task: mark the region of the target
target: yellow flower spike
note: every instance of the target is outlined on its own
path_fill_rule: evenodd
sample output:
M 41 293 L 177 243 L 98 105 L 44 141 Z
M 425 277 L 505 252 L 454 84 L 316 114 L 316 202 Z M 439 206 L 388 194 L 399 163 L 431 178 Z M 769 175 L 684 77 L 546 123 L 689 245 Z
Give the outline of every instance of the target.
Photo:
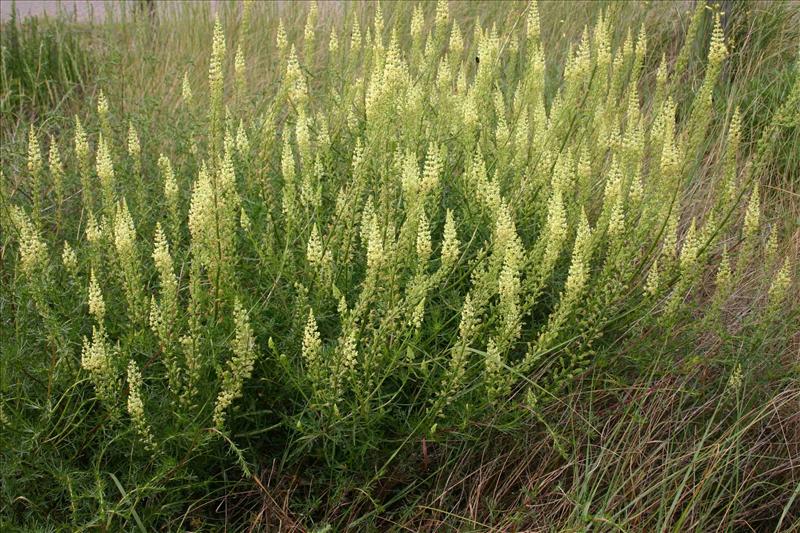
M 566 239 L 568 227 L 567 228 L 566 212 L 563 203 L 561 192 L 555 189 L 548 203 L 548 209 L 544 232 L 541 238 L 545 244 L 545 250 L 542 262 L 542 274 L 546 275 L 551 271 L 557 260 Z
M 658 292 L 660 287 L 660 276 L 659 271 L 658 258 L 656 258 L 652 264 L 649 270 L 646 280 L 644 289 L 646 293 L 651 296 L 655 296 Z
M 156 446 L 152 431 L 149 426 L 145 415 L 143 401 L 141 396 L 142 390 L 142 375 L 135 361 L 131 360 L 128 365 L 127 371 L 128 387 L 128 392 L 127 409 L 136 432 L 139 436 L 146 448 L 151 451 L 155 450 Z
M 489 339 L 484 360 L 485 374 L 485 379 L 488 395 L 491 402 L 500 397 L 504 391 L 504 384 L 507 381 L 503 375 L 504 366 L 502 354 L 494 339 Z
M 144 299 L 143 286 L 141 278 L 141 268 L 139 254 L 137 248 L 135 227 L 126 201 L 123 199 L 118 203 L 114 220 L 114 245 L 127 300 L 129 317 L 136 322 L 144 317 L 146 301 Z
M 288 39 L 283 21 L 282 19 L 279 19 L 276 37 L 276 45 L 280 52 L 284 54 L 288 46 Z
M 33 125 L 29 127 L 28 142 L 28 151 L 27 166 L 31 181 L 31 195 L 33 206 L 33 218 L 39 225 L 42 211 L 41 201 L 41 197 L 43 185 L 43 166 L 41 150 Z
M 377 50 L 381 50 L 383 46 L 384 21 L 382 8 L 380 0 L 375 2 L 375 11 L 373 23 L 374 33 L 374 45 Z
M 77 276 L 78 263 L 77 256 L 74 250 L 70 244 L 66 241 L 64 241 L 63 249 L 62 254 L 62 263 L 71 276 Z
M 442 269 L 450 269 L 455 263 L 458 258 L 460 253 L 459 248 L 459 242 L 456 229 L 455 222 L 452 211 L 448 208 L 446 214 L 441 255 Z
M 319 236 L 319 232 L 316 223 L 312 228 L 307 245 L 306 256 L 307 261 L 313 266 L 317 266 L 321 265 L 323 258 L 323 246 Z
M 311 1 L 304 29 L 304 53 L 306 60 L 306 62 L 311 63 L 313 58 L 314 44 L 318 14 L 318 7 L 316 1 Z
M 247 234 L 252 234 L 252 222 L 249 216 L 243 207 L 240 210 L 239 224 L 243 231 Z
M 50 140 L 48 159 L 48 165 L 56 198 L 59 218 L 61 211 L 61 207 L 64 201 L 64 181 L 65 173 L 55 138 L 51 135 Z
M 362 42 L 362 36 L 358 19 L 358 16 L 356 15 L 353 20 L 351 35 L 350 50 L 355 52 L 361 48 Z
M 234 63 L 234 73 L 237 101 L 241 103 L 245 97 L 246 85 L 246 65 L 242 43 L 240 42 L 237 47 Z
M 84 336 L 81 357 L 81 367 L 88 372 L 97 392 L 98 397 L 104 402 L 111 411 L 116 411 L 118 381 L 114 369 L 115 350 L 109 343 L 104 327 L 101 325 L 92 327 L 92 338 L 91 342 Z
M 759 184 L 756 182 L 751 193 L 745 215 L 743 229 L 743 233 L 746 239 L 754 239 L 760 231 L 760 205 Z
M 181 94 L 183 103 L 187 106 L 191 106 L 193 98 L 193 94 L 189 78 L 187 70 L 184 74 L 182 82 L 182 90 Z
M 454 59 L 454 65 L 458 65 L 464 50 L 464 39 L 460 27 L 456 21 L 454 21 L 451 30 L 448 48 Z
M 419 47 L 423 33 L 424 21 L 424 16 L 421 4 L 417 4 L 413 9 L 410 25 L 410 34 L 414 43 L 414 46 Z
M 163 191 L 169 217 L 171 233 L 174 241 L 177 241 L 177 237 L 179 229 L 180 221 L 178 209 L 179 209 L 179 188 L 170 161 L 164 154 L 160 154 L 158 161 L 158 166 L 163 182 Z
M 313 382 L 319 379 L 319 372 L 322 370 L 320 366 L 321 364 L 320 358 L 322 346 L 322 342 L 314 315 L 313 310 L 309 309 L 308 317 L 305 326 L 301 353 L 308 372 Z
M 573 248 L 570 266 L 565 284 L 556 308 L 551 314 L 546 325 L 539 335 L 534 345 L 525 356 L 521 364 L 521 370 L 529 369 L 543 352 L 551 347 L 558 337 L 565 322 L 574 312 L 586 287 L 589 277 L 589 262 L 591 258 L 591 247 L 592 231 L 586 217 L 582 216 Z
M 728 54 L 724 39 L 724 34 L 721 22 L 721 16 L 718 11 L 715 15 L 708 56 L 708 60 L 709 68 L 718 72 L 719 67 Z
M 521 293 L 520 267 L 518 254 L 513 252 L 510 247 L 506 254 L 498 280 L 499 310 L 501 322 L 499 339 L 503 347 L 517 340 L 521 331 L 520 297 Z
M 283 212 L 290 219 L 294 216 L 295 204 L 295 192 L 296 188 L 295 177 L 296 173 L 294 155 L 288 136 L 284 137 L 283 149 L 281 159 L 281 166 L 283 181 L 283 202 L 282 206 Z
M 421 209 L 418 222 L 418 230 L 416 240 L 416 249 L 418 265 L 419 272 L 425 272 L 427 263 L 430 259 L 432 247 L 430 229 L 427 217 L 426 216 L 424 210 Z
M 21 208 L 17 206 L 11 206 L 10 214 L 12 223 L 16 228 L 19 234 L 20 269 L 31 282 L 37 283 L 41 281 L 40 275 L 43 274 L 48 261 L 47 254 L 48 256 L 47 245 L 43 240 L 40 232 Z
M 247 37 L 250 29 L 251 13 L 254 0 L 242 0 L 242 18 L 240 34 L 241 38 Z
M 111 154 L 107 143 L 105 137 L 101 134 L 98 141 L 96 160 L 96 171 L 100 182 L 103 198 L 103 205 L 106 215 L 110 216 L 113 211 L 116 200 L 116 193 L 115 172 Z
M 788 291 L 791 285 L 791 280 L 789 268 L 790 266 L 788 257 L 786 257 L 781 267 L 773 279 L 768 292 L 768 307 L 771 312 L 776 312 L 788 294 Z
M 250 148 L 249 142 L 245 128 L 242 120 L 240 120 L 237 131 L 235 143 L 236 145 L 236 149 L 240 157 L 245 158 L 249 156 Z
M 109 117 L 109 104 L 103 90 L 101 89 L 98 96 L 97 103 L 97 112 L 99 117 L 101 128 L 101 132 L 107 137 L 111 136 Z
M 336 30 L 337 29 L 333 28 L 331 30 L 328 47 L 328 50 L 331 55 L 337 54 L 339 47 L 339 43 Z
M 41 151 L 39 143 L 33 125 L 31 125 L 29 129 L 28 140 L 28 152 L 27 167 L 29 172 L 32 176 L 36 176 L 42 172 L 43 165 Z
M 292 104 L 298 108 L 303 108 L 308 100 L 308 91 L 305 78 L 300 67 L 294 45 L 292 45 L 287 62 L 285 80 L 288 90 L 288 94 Z
M 106 308 L 104 298 L 94 270 L 93 268 L 90 273 L 90 279 L 88 291 L 88 302 L 89 312 L 95 319 L 98 325 L 102 326 L 104 321 Z
M 526 37 L 530 46 L 534 48 L 538 47 L 540 40 L 540 19 L 538 7 L 538 1 L 534 0 L 528 4 L 528 12 L 526 22 Z
M 444 35 L 449 21 L 449 4 L 448 0 L 438 0 L 437 2 L 434 21 L 434 25 L 438 35 Z
M 209 70 L 208 74 L 210 98 L 209 106 L 209 110 L 211 125 L 211 130 L 212 144 L 218 147 L 223 134 L 224 88 L 224 61 L 226 49 L 225 38 L 219 16 L 215 17 L 212 45 L 212 51 L 209 63 Z
M 104 229 L 100 222 L 98 222 L 95 216 L 91 212 L 89 213 L 85 233 L 86 239 L 90 244 L 95 245 L 99 244 L 103 237 Z
M 76 114 L 75 119 L 74 146 L 79 168 L 82 193 L 83 205 L 91 211 L 93 203 L 91 175 L 90 149 L 85 131 L 79 119 Z
M 174 325 L 178 317 L 178 280 L 175 272 L 173 260 L 170 251 L 169 244 L 160 224 L 157 222 L 154 240 L 154 249 L 152 255 L 158 273 L 160 288 L 160 300 L 159 307 L 163 325 L 165 329 L 157 332 L 165 345 L 172 339 L 171 335 L 174 331 Z
M 248 312 L 237 299 L 234 304 L 234 313 L 235 333 L 231 348 L 233 355 L 222 373 L 220 391 L 217 397 L 212 418 L 217 429 L 222 430 L 225 424 L 226 412 L 236 399 L 241 397 L 245 381 L 251 377 L 258 354 Z
M 141 147 L 139 137 L 131 121 L 129 124 L 126 147 L 129 155 L 138 169 L 140 165 Z

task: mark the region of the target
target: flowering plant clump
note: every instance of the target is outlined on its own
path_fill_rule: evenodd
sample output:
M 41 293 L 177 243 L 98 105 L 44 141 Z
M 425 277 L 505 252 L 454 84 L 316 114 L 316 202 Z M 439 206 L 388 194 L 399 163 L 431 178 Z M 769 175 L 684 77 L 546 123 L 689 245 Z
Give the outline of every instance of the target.
M 552 62 L 535 1 L 512 27 L 461 26 L 445 0 L 432 7 L 416 5 L 407 22 L 385 15 L 377 2 L 370 17 L 346 17 L 329 26 L 314 2 L 300 31 L 292 31 L 282 18 L 271 40 L 277 45 L 276 89 L 269 94 L 251 92 L 258 50 L 248 45 L 259 4 L 247 2 L 236 28 L 216 18 L 207 63 L 176 73 L 176 124 L 189 124 L 172 146 L 154 146 L 144 124 L 135 125 L 110 92 L 99 92 L 95 110 L 79 114 L 69 135 L 38 123 L 30 128 L 23 188 L 3 197 L 2 231 L 16 242 L 2 260 L 14 288 L 31 292 L 35 306 L 25 328 L 43 328 L 56 356 L 99 414 L 92 438 L 130 439 L 152 458 L 145 468 L 167 471 L 205 450 L 233 449 L 242 465 L 307 460 L 358 470 L 386 458 L 387 444 L 421 437 L 432 443 L 472 424 L 543 412 L 582 374 L 600 362 L 605 348 L 646 333 L 665 339 L 693 323 L 724 337 L 738 282 L 754 260 L 763 263 L 769 278 L 747 312 L 756 323 L 774 322 L 790 305 L 798 259 L 779 253 L 777 225 L 767 225 L 762 180 L 769 149 L 744 151 L 741 112 L 719 104 L 716 88 L 731 52 L 718 12 L 706 21 L 713 27 L 699 90 L 688 101 L 680 86 L 694 59 L 688 40 L 675 62 L 655 59 L 645 26 L 623 34 L 603 14 L 570 49 L 562 68 Z M 776 136 L 800 114 L 800 79 L 764 136 Z M 738 361 L 728 388 L 747 387 Z M 689 29 L 696 32 L 708 10 L 698 10 Z

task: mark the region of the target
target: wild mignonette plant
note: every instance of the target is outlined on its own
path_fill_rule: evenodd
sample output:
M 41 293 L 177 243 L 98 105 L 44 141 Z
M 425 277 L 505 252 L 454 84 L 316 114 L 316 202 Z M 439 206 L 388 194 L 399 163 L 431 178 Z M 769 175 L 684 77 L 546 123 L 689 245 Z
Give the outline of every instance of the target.
M 527 5 L 520 23 L 501 29 L 475 24 L 472 35 L 450 17 L 447 1 L 439 0 L 434 11 L 417 5 L 407 26 L 386 21 L 378 2 L 370 21 L 355 16 L 325 29 L 314 4 L 301 31 L 291 36 L 281 20 L 276 31 L 279 83 L 268 104 L 255 107 L 249 89 L 251 3 L 237 32 L 215 19 L 207 70 L 192 66 L 177 80 L 182 103 L 174 111 L 188 123 L 184 153 L 151 145 L 143 125 L 138 131 L 113 99 L 100 92 L 95 109 L 75 117 L 73 132 L 48 132 L 46 123 L 30 127 L 24 188 L 3 197 L 3 231 L 17 243 L 3 259 L 5 287 L 32 297 L 12 309 L 24 327 L 43 331 L 74 387 L 82 390 L 102 439 L 130 439 L 153 457 L 143 468 L 166 470 L 208 450 L 233 449 L 243 463 L 314 461 L 358 470 L 387 460 L 388 443 L 423 437 L 433 442 L 459 427 L 493 417 L 513 419 L 528 409 L 543 409 L 597 361 L 599 348 L 646 330 L 666 338 L 699 316 L 710 334 L 725 335 L 724 314 L 748 265 L 767 255 L 770 282 L 752 299 L 751 316 L 773 323 L 790 302 L 798 260 L 779 255 L 775 228 L 767 236 L 760 183 L 766 150 L 744 151 L 741 113 L 718 102 L 715 90 L 730 53 L 719 14 L 714 15 L 701 84 L 685 113 L 676 106 L 705 9 L 697 8 L 677 61 L 652 56 L 645 27 L 631 28 L 623 38 L 605 15 L 585 30 L 562 66 L 550 64 L 536 2 Z M 799 115 L 797 79 L 792 94 L 761 139 L 766 143 Z M 47 165 L 39 142 L 49 133 Z M 552 68 L 560 69 L 555 86 L 545 78 Z M 711 122 L 729 125 L 717 139 Z

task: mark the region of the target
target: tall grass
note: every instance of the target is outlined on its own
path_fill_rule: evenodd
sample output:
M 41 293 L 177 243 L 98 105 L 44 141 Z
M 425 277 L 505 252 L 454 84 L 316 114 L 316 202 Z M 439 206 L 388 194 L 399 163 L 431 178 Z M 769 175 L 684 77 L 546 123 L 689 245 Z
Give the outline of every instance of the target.
M 86 42 L 75 27 L 75 20 L 61 17 L 54 19 L 29 17 L 22 21 L 18 20 L 16 10 L 11 9 L 9 20 L 2 23 L 0 82 L 0 110 L 4 118 L 4 129 L 21 117 L 20 113 L 36 113 L 44 110 L 58 112 L 62 110 L 65 99 L 70 98 L 74 92 L 81 91 L 92 72 L 92 61 L 85 48 Z
M 36 118 L 3 149 L 2 230 L 2 519 L 7 526 L 100 529 L 436 529 L 589 528 L 635 530 L 764 528 L 781 531 L 797 521 L 797 419 L 797 243 L 795 170 L 800 83 L 789 24 L 796 12 L 725 14 L 701 2 L 685 19 L 686 38 L 663 20 L 670 13 L 639 4 L 590 7 L 577 29 L 557 18 L 568 6 L 509 3 L 499 7 L 440 3 L 311 5 L 286 11 L 276 4 L 223 4 L 216 15 L 203 3 L 161 8 L 157 18 L 123 12 L 108 17 L 85 52 L 97 58 L 97 76 L 85 85 L 92 104 L 52 126 Z M 775 85 L 750 87 L 743 75 L 761 73 L 786 57 Z M 55 106 L 53 101 L 31 96 L 31 109 Z M 736 38 L 760 44 L 741 49 Z

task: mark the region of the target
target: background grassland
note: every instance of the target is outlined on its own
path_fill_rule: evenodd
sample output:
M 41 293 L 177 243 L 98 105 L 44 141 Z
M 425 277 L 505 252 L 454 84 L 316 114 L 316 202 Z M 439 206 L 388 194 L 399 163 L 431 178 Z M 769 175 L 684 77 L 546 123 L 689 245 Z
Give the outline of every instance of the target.
M 715 11 L 721 11 L 728 54 L 714 87 L 711 118 L 686 180 L 687 205 L 678 231 L 684 239 L 692 215 L 701 219 L 712 211 L 734 109 L 743 114 L 738 169 L 761 186 L 760 231 L 752 247 L 739 231 L 751 189 L 744 186 L 730 223 L 676 317 L 661 320 L 659 304 L 643 295 L 644 275 L 636 277 L 628 299 L 609 306 L 602 336 L 584 350 L 592 359 L 536 400 L 525 397 L 527 381 L 546 383 L 561 351 L 500 398 L 487 401 L 476 365 L 447 415 L 433 429 L 424 404 L 447 364 L 434 357 L 457 341 L 458 320 L 470 271 L 449 278 L 433 298 L 424 336 L 399 341 L 382 356 L 392 362 L 410 353 L 431 354 L 433 370 L 399 363 L 376 394 L 360 404 L 375 408 L 362 422 L 329 423 L 309 398 L 313 394 L 290 362 L 298 358 L 310 301 L 325 343 L 338 336 L 337 308 L 304 260 L 311 226 L 297 229 L 297 241 L 283 240 L 279 196 L 271 213 L 262 191 L 242 190 L 242 203 L 258 234 L 276 234 L 271 249 L 237 225 L 238 274 L 260 358 L 227 428 L 216 428 L 210 418 L 220 371 L 235 333 L 232 296 L 218 305 L 206 282 L 204 348 L 218 364 L 208 370 L 198 410 L 180 408 L 164 384 L 158 344 L 147 326 L 131 327 L 124 291 L 114 283 L 117 268 L 110 243 L 98 264 L 106 295 L 108 330 L 143 368 L 146 413 L 162 447 L 160 453 L 146 452 L 123 404 L 118 413 L 99 400 L 91 377 L 81 366 L 81 337 L 93 335 L 87 308 L 91 247 L 82 243 L 88 216 L 73 148 L 74 116 L 79 116 L 95 148 L 103 126 L 96 110 L 100 90 L 108 100 L 112 119 L 107 126 L 120 190 L 125 190 L 147 262 L 156 221 L 166 224 L 159 153 L 171 159 L 186 213 L 202 159 L 217 165 L 206 116 L 211 106 L 207 74 L 216 14 L 206 3 L 159 3 L 157 16 L 110 8 L 103 20 L 37 19 L 3 22 L 0 82 L 0 157 L 3 225 L 0 237 L 0 424 L 0 528 L 12 530 L 318 530 L 407 530 L 790 531 L 800 520 L 800 306 L 796 295 L 800 246 L 800 123 L 796 108 L 780 114 L 796 90 L 800 60 L 800 9 L 796 2 L 712 2 L 688 37 L 694 2 L 541 2 L 539 7 L 545 62 L 543 100 L 550 111 L 565 84 L 564 67 L 601 14 L 609 20 L 614 51 L 644 24 L 648 42 L 638 87 L 647 121 L 655 117 L 656 73 L 663 55 L 671 68 L 684 49 L 688 66 L 671 81 L 678 128 L 687 124 L 704 78 Z M 375 3 L 320 3 L 313 50 L 302 47 L 309 4 L 255 3 L 245 28 L 239 2 L 219 2 L 216 7 L 227 40 L 225 101 L 234 115 L 226 124 L 235 135 L 239 118 L 245 120 L 252 156 L 235 160 L 237 176 L 265 176 L 280 183 L 283 135 L 295 128 L 296 112 L 285 103 L 286 54 L 275 46 L 279 20 L 295 44 L 314 110 L 327 117 L 333 139 L 325 165 L 329 184 L 349 181 L 353 150 L 366 118 L 351 129 L 346 112 L 358 80 L 369 77 L 367 51 L 350 55 L 346 45 L 355 18 L 365 34 L 375 17 Z M 45 188 L 41 231 L 53 257 L 46 302 L 51 314 L 42 312 L 22 269 L 18 230 L 10 220 L 11 204 L 35 212 L 28 168 L 28 136 L 32 126 L 45 148 L 52 134 L 67 168 L 65 201 L 59 205 L 51 188 Z M 470 84 L 477 72 L 475 27 L 496 28 L 503 50 L 525 34 L 527 2 L 451 2 L 449 19 L 459 23 L 465 42 L 464 62 Z M 449 155 L 442 174 L 448 185 L 441 205 L 457 210 L 466 266 L 478 268 L 482 241 L 490 242 L 491 223 L 459 207 L 461 176 L 471 172 L 471 150 L 446 137 Z M 569 271 L 569 253 L 564 253 L 526 327 L 545 322 L 556 306 Z M 385 42 L 397 27 L 403 52 L 410 56 L 412 3 L 384 2 Z M 190 299 L 190 233 L 185 223 L 171 242 L 182 302 Z M 742 256 L 735 265 L 735 287 L 721 310 L 713 307 L 722 246 Z M 789 258 L 790 295 L 778 309 L 765 304 L 780 262 L 770 255 Z M 544 230 L 547 199 L 542 196 L 517 226 L 527 245 Z M 496 86 L 510 106 L 526 64 L 502 61 Z M 604 181 L 598 178 L 585 193 L 593 227 L 600 227 Z M 130 124 L 140 133 L 142 193 L 125 145 Z M 344 290 L 351 304 L 366 266 L 360 258 L 346 264 Z M 65 239 L 79 249 L 79 275 L 69 275 L 59 261 Z M 246 59 L 246 92 L 234 90 L 234 54 L 240 42 Z M 337 190 L 327 190 L 318 218 L 323 233 L 330 231 Z M 375 176 L 393 164 L 391 154 L 367 156 Z M 496 161 L 491 134 L 477 134 L 488 163 Z M 437 258 L 444 214 L 430 219 Z M 426 30 L 431 29 L 437 5 L 423 2 Z M 479 362 L 487 355 L 486 343 L 477 341 L 469 354 Z M 339 32 L 340 52 L 327 50 L 331 29 Z M 182 97 L 184 73 L 194 93 L 191 106 Z M 143 275 L 156 295 L 157 275 L 150 268 Z M 595 111 L 577 107 L 572 116 L 577 123 Z M 578 210 L 570 214 L 570 243 L 577 227 Z M 577 141 L 567 132 L 560 137 L 570 152 Z M 647 254 L 635 264 L 648 269 L 653 259 Z M 566 331 L 581 332 L 577 316 Z

